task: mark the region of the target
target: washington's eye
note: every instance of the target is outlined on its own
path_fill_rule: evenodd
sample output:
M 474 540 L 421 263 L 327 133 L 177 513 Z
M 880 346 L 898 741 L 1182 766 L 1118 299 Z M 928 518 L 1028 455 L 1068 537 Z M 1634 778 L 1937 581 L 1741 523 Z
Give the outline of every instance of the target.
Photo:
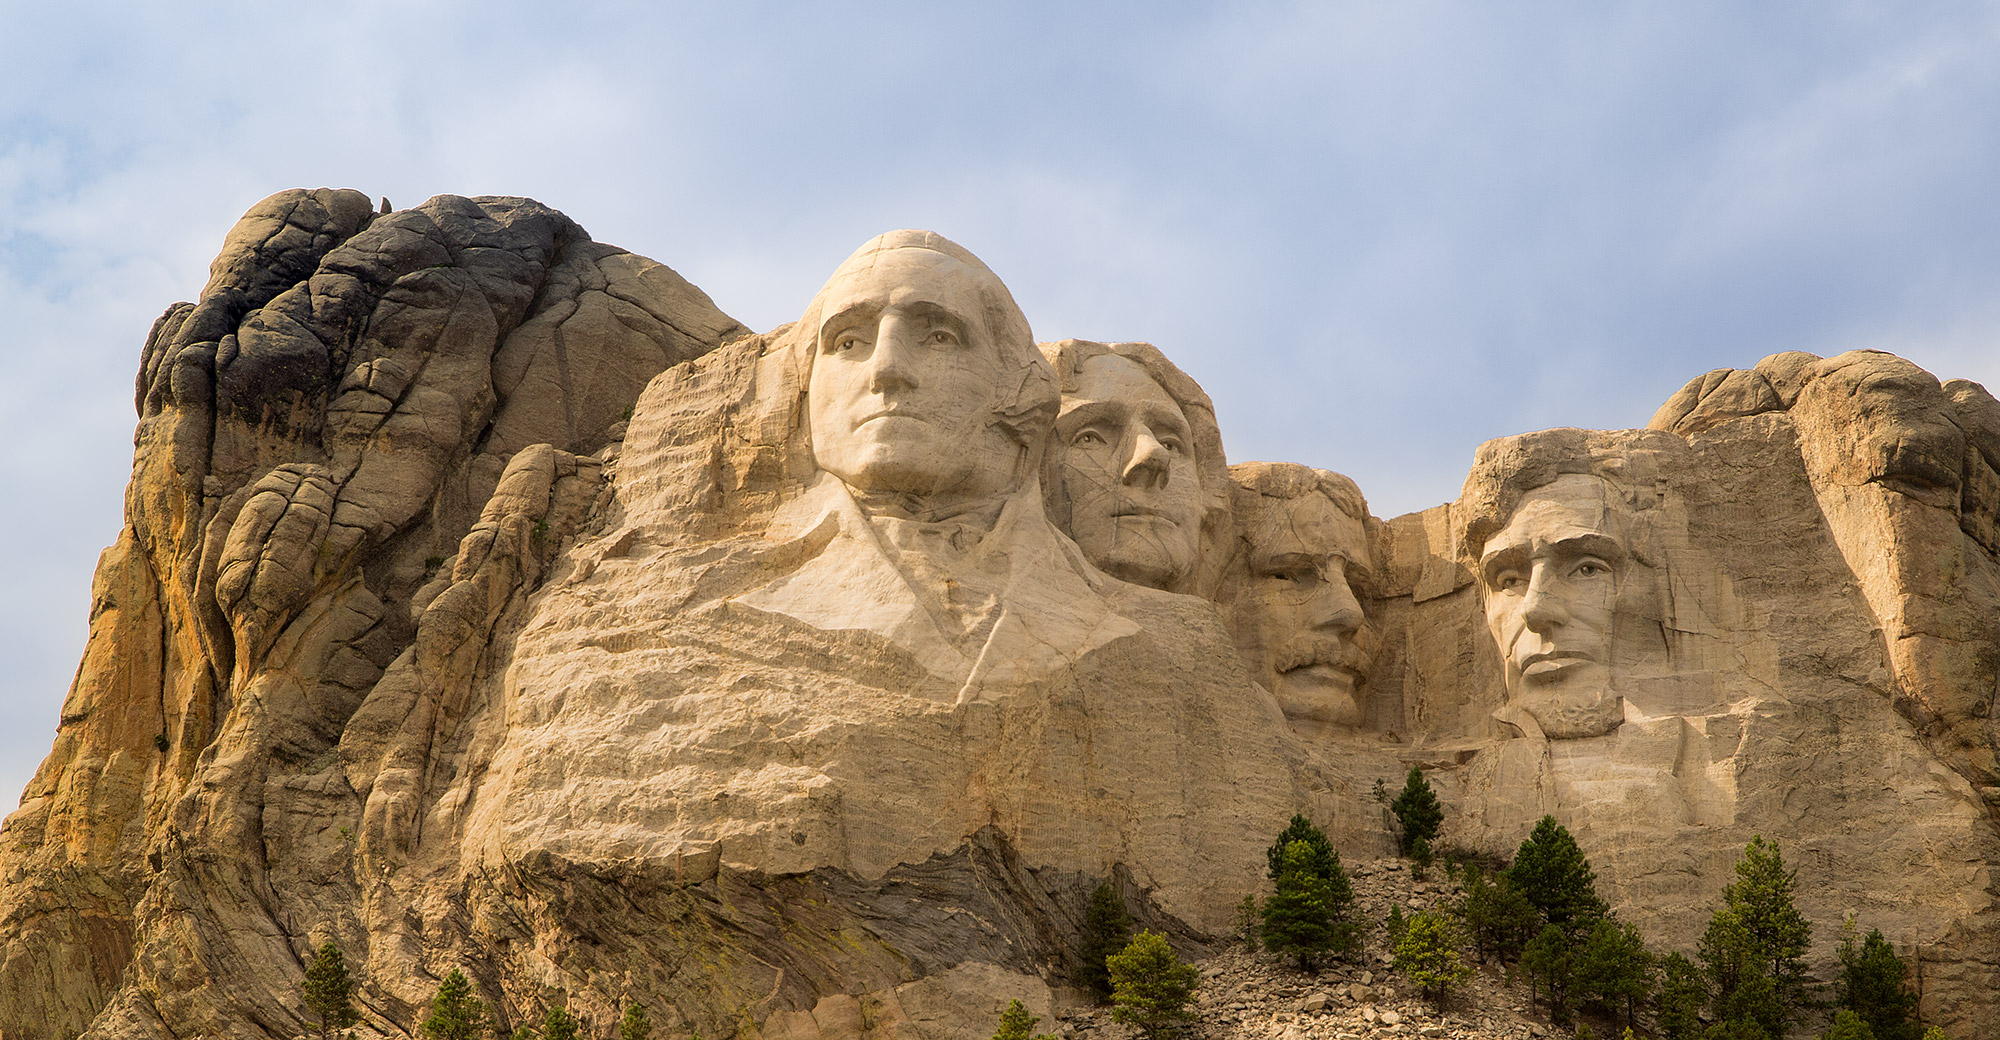
M 1516 591 L 1525 587 L 1527 583 L 1523 575 L 1513 571 L 1504 571 L 1494 577 L 1493 584 L 1494 588 L 1503 591 Z
M 1573 572 L 1576 576 L 1586 578 L 1593 578 L 1611 574 L 1610 567 L 1601 561 L 1593 559 L 1586 559 L 1577 564 Z
M 1106 442 L 1100 433 L 1094 429 L 1086 428 L 1075 435 L 1070 442 L 1072 446 L 1085 447 L 1103 446 Z
M 838 334 L 830 340 L 826 352 L 831 353 L 842 353 L 847 352 L 859 346 L 862 342 L 859 336 L 851 332 Z
M 934 346 L 953 346 L 959 342 L 958 336 L 949 329 L 937 328 L 931 331 L 926 338 L 926 342 Z
M 1161 439 L 1159 443 L 1167 450 L 1176 454 L 1181 454 L 1185 452 L 1185 447 L 1182 441 L 1178 438 L 1169 436 Z

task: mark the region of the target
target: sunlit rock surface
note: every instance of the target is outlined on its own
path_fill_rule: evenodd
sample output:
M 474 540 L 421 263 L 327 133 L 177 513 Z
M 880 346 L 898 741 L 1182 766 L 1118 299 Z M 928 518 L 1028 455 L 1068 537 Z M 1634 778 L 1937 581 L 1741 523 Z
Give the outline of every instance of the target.
M 1422 764 L 1444 795 L 1446 844 L 1506 854 L 1549 812 L 1574 831 L 1612 904 L 1659 945 L 1690 949 L 1751 834 L 1777 839 L 1798 872 L 1823 974 L 1845 912 L 1921 962 L 1926 1017 L 1967 1036 L 1999 1031 L 2000 766 L 2000 404 L 1974 383 L 1942 382 L 1891 354 L 1785 355 L 1693 380 L 1640 431 L 1549 430 L 1487 443 L 1455 503 L 1382 521 L 1344 476 L 1287 464 L 1227 465 L 1207 396 L 1154 346 L 1036 340 L 1001 281 L 965 249 L 929 232 L 894 232 L 862 246 L 791 325 L 752 335 L 665 266 L 594 241 L 561 214 L 523 199 L 441 197 L 405 212 L 326 188 L 265 199 L 231 232 L 199 302 L 172 306 L 146 339 L 126 530 L 98 564 L 89 642 L 50 755 L 0 832 L 0 1037 L 298 1036 L 298 992 L 308 949 L 335 940 L 360 977 L 365 1030 L 406 1036 L 443 975 L 460 968 L 509 1025 L 557 999 L 603 1023 L 635 1000 L 672 1036 L 982 1038 L 1012 997 L 1039 1012 L 1078 1000 L 1071 954 L 1091 888 L 1112 879 L 1140 919 L 1199 951 L 1262 880 L 1265 845 L 1299 811 L 1360 857 L 1393 848 L 1372 784 Z

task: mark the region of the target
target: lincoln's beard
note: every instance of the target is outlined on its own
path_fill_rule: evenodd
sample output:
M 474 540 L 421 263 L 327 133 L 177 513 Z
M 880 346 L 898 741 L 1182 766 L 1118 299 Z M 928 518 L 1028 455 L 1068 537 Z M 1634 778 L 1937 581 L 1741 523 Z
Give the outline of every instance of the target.
M 1623 722 L 1623 701 L 1612 689 L 1608 667 L 1600 662 L 1589 661 L 1572 664 L 1560 674 L 1539 676 L 1515 674 L 1510 694 L 1517 705 L 1534 717 L 1547 737 L 1564 739 L 1604 735 Z

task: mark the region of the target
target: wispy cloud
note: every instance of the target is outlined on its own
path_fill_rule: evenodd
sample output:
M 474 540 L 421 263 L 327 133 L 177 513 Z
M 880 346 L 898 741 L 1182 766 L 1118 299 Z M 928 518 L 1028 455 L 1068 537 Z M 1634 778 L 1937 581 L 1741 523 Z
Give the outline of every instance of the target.
M 247 3 L 194 9 L 83 2 L 13 8 L 0 47 L 0 285 L 8 374 L 0 383 L 0 478 L 23 506 L 0 512 L 0 537 L 23 549 L 0 566 L 0 656 L 12 663 L 0 703 L 0 792 L 17 791 L 43 752 L 83 639 L 91 564 L 115 532 L 130 452 L 130 375 L 144 331 L 167 303 L 197 294 L 223 232 L 252 201 L 289 185 L 349 185 L 408 206 L 435 192 L 528 194 L 565 210 L 598 236 L 671 264 L 753 326 L 789 321 L 847 250 L 890 226 L 930 226 L 963 241 L 1009 280 L 1042 337 L 1144 338 L 1159 344 L 1215 396 L 1233 458 L 1291 458 L 1353 474 L 1385 515 L 1451 498 L 1480 439 L 1549 425 L 1634 426 L 1687 377 L 1780 350 L 1888 346 L 1939 372 L 2000 384 L 2000 215 L 1989 185 L 2000 156 L 2000 16 L 1985 6 L 1626 4 L 1597 7 L 1475 4 L 937 5 L 358 3 L 286 9 Z

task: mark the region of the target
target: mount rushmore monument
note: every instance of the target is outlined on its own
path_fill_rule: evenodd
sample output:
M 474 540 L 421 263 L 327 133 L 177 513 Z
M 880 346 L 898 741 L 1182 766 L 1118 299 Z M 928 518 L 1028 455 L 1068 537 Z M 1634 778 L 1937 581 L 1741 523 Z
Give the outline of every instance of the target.
M 1229 463 L 1210 399 L 1163 345 L 1037 339 L 1000 278 L 963 247 L 927 231 L 893 231 L 860 246 L 789 325 L 754 333 L 663 264 L 596 242 L 565 216 L 526 199 L 443 197 L 394 213 L 349 190 L 272 195 L 231 231 L 198 302 L 172 305 L 146 336 L 135 393 L 139 420 L 123 532 L 98 562 L 87 645 L 50 754 L 0 831 L 0 1037 L 298 1036 L 300 978 L 313 946 L 336 941 L 359 978 L 363 1029 L 405 1036 L 444 974 L 458 968 L 508 1022 L 555 998 L 601 1022 L 642 1001 L 667 1034 L 769 1040 L 982 1037 L 1010 998 L 1040 1010 L 1075 998 L 1069 960 L 1092 888 L 1110 878 L 1142 923 L 1196 946 L 1228 930 L 1232 908 L 1263 881 L 1266 845 L 1294 812 L 1358 855 L 1386 854 L 1395 841 L 1370 786 L 1421 765 L 1443 795 L 1450 844 L 1505 855 L 1548 813 L 1577 835 L 1612 906 L 1655 938 L 1688 949 L 1752 834 L 1776 838 L 1801 875 L 1800 907 L 1824 928 L 1851 911 L 1919 964 L 1926 1018 L 1968 1035 L 2000 1035 L 2000 714 L 2000 402 L 1885 353 L 1783 354 L 1693 379 L 1639 430 L 1544 430 L 1482 444 L 1457 501 L 1382 520 L 1349 478 L 1285 461 Z

